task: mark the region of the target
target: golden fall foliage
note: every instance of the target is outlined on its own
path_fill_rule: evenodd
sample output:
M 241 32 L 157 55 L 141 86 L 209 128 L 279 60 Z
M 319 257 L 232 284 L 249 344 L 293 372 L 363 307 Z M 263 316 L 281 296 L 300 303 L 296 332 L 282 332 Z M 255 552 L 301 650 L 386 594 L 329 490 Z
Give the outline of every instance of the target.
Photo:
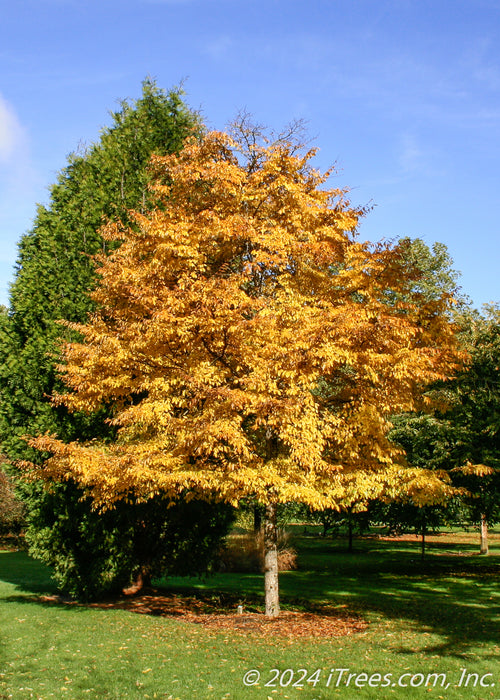
M 404 467 L 404 456 L 387 439 L 390 415 L 420 406 L 423 385 L 449 375 L 455 362 L 453 331 L 445 313 L 449 300 L 426 302 L 411 290 L 415 280 L 397 244 L 369 244 L 358 241 L 356 231 L 362 211 L 351 207 L 345 190 L 325 188 L 328 175 L 317 172 L 310 164 L 314 151 L 299 153 L 291 143 L 252 145 L 247 159 L 239 142 L 222 133 L 211 133 L 187 145 L 180 154 L 153 158 L 158 206 L 147 215 L 135 214 L 136 227 L 123 231 L 112 224 L 105 229 L 106 238 L 123 241 L 116 251 L 100 260 L 100 285 L 94 296 L 98 308 L 85 325 L 71 325 L 82 334 L 82 341 L 65 345 L 61 372 L 69 391 L 54 399 L 73 410 L 91 412 L 104 405 L 112 408 L 117 441 L 65 444 L 52 436 L 38 437 L 32 444 L 52 454 L 39 473 L 45 478 L 76 480 L 103 508 L 130 494 L 146 499 L 157 492 L 206 494 L 235 503 L 250 494 L 263 503 L 300 501 L 317 508 L 342 506 L 380 493 L 381 488 L 397 490 L 405 481 L 428 493 L 438 488 L 439 479 Z

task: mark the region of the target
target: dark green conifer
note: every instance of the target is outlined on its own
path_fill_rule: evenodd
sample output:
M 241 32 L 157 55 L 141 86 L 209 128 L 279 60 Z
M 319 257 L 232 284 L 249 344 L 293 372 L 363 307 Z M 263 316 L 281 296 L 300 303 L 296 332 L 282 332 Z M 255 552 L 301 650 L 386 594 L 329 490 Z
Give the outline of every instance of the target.
M 143 211 L 151 205 L 148 164 L 153 153 L 162 155 L 178 151 L 186 138 L 201 133 L 202 125 L 198 115 L 187 107 L 179 90 L 162 91 L 148 78 L 143 84 L 142 96 L 136 101 L 123 101 L 97 142 L 71 155 L 50 191 L 49 204 L 39 206 L 32 229 L 21 238 L 8 314 L 2 313 L 0 333 L 0 437 L 3 452 L 12 466 L 19 460 L 43 460 L 28 447 L 22 436 L 51 432 L 65 439 L 89 439 L 111 433 L 102 414 L 90 416 L 68 414 L 65 409 L 51 405 L 50 396 L 61 387 L 56 370 L 60 342 L 70 333 L 58 320 L 84 321 L 93 304 L 90 294 L 97 280 L 92 256 L 106 250 L 99 228 L 109 220 L 131 225 L 131 210 Z M 80 597 L 94 597 L 128 582 L 132 576 L 158 572 L 158 563 L 167 568 L 166 555 L 172 547 L 171 538 L 163 537 L 166 549 L 158 548 L 159 532 L 167 532 L 178 515 L 159 500 L 148 504 L 121 506 L 120 512 L 102 517 L 91 510 L 91 503 L 74 484 L 55 485 L 49 494 L 41 484 L 21 484 L 20 489 L 27 507 L 28 519 L 27 537 L 33 554 L 53 566 L 56 578 L 63 589 Z M 212 544 L 227 528 L 228 510 L 207 505 L 179 504 L 179 511 L 188 521 L 202 513 L 207 528 L 206 541 Z M 207 566 L 210 558 L 205 551 L 203 556 L 183 557 L 199 572 L 201 561 Z M 148 528 L 154 542 L 148 548 L 144 534 Z M 142 544 L 139 552 L 133 540 L 140 536 Z M 189 548 L 189 533 L 186 529 L 184 547 Z M 202 544 L 191 540 L 193 551 Z

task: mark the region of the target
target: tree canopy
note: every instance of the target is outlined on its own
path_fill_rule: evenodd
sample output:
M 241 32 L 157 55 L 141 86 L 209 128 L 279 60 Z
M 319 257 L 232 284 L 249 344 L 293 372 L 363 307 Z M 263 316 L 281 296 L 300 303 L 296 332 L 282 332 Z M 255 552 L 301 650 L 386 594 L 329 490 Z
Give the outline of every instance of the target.
M 32 444 L 53 454 L 40 473 L 55 479 L 73 478 L 104 508 L 133 494 L 146 500 L 161 492 L 174 498 L 180 493 L 207 494 L 234 503 L 248 494 L 267 504 L 299 500 L 314 507 L 349 505 L 363 490 L 373 491 L 381 473 L 395 487 L 406 477 L 401 450 L 388 440 L 389 415 L 418 407 L 424 383 L 447 377 L 455 361 L 453 330 L 446 315 L 448 296 L 426 299 L 414 288 L 420 272 L 407 266 L 402 245 L 362 243 L 356 239 L 356 228 L 363 211 L 351 206 L 345 190 L 323 188 L 328 176 L 311 167 L 312 152 L 299 152 L 294 142 L 244 143 L 221 133 L 210 133 L 186 146 L 178 155 L 153 157 L 157 206 L 147 213 L 135 211 L 132 227 L 111 223 L 104 230 L 105 241 L 122 241 L 119 249 L 99 258 L 100 283 L 92 297 L 97 307 L 86 324 L 66 324 L 84 340 L 65 344 L 61 373 L 70 391 L 56 397 L 56 403 L 78 411 L 94 411 L 104 405 L 112 408 L 117 437 L 112 443 L 75 441 L 68 443 L 46 435 Z

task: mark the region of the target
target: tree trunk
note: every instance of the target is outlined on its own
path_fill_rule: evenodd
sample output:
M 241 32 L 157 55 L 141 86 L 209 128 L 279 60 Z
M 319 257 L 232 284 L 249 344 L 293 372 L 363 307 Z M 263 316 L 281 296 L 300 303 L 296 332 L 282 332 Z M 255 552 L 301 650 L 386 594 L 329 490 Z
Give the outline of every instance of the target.
M 422 524 L 421 537 L 421 560 L 424 561 L 425 557 L 426 538 L 426 534 L 427 526 L 425 517 Z
M 148 567 L 142 567 L 138 573 L 134 582 L 131 586 L 127 588 L 122 591 L 124 595 L 135 595 L 145 588 L 151 585 L 151 575 Z
M 487 555 L 489 551 L 488 544 L 488 524 L 486 515 L 482 513 L 481 518 L 481 523 L 480 530 L 481 534 L 480 547 L 480 555 Z
M 323 537 L 326 538 L 328 530 L 329 524 L 329 523 L 325 518 L 322 522 L 323 529 L 322 534 Z
M 280 611 L 279 606 L 278 558 L 277 537 L 277 504 L 267 504 L 265 512 L 264 528 L 265 578 L 265 615 L 272 618 L 278 617 Z
M 257 534 L 261 532 L 262 526 L 262 506 L 259 504 L 255 504 L 253 508 L 253 525 L 254 533 Z
M 348 530 L 348 552 L 351 553 L 353 552 L 353 529 L 352 514 L 350 510 L 349 509 L 347 518 Z

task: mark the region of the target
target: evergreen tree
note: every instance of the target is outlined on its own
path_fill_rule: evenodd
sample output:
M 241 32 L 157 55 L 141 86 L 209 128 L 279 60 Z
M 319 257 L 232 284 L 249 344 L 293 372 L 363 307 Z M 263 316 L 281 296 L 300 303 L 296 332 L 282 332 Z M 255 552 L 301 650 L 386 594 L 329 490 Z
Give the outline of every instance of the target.
M 65 439 L 85 439 L 110 436 L 111 430 L 104 421 L 105 410 L 89 416 L 78 414 L 69 415 L 65 409 L 51 405 L 50 396 L 60 387 L 57 368 L 60 341 L 71 337 L 59 320 L 82 322 L 94 305 L 89 296 L 97 281 L 93 256 L 107 250 L 99 229 L 109 221 L 125 226 L 133 225 L 128 212 L 133 208 L 139 211 L 151 205 L 149 163 L 152 154 L 163 155 L 178 151 L 187 137 L 203 130 L 198 116 L 187 108 L 179 91 L 164 92 L 148 79 L 143 82 L 142 96 L 137 101 L 122 101 L 118 110 L 112 114 L 112 124 L 103 130 L 98 142 L 71 155 L 50 191 L 49 205 L 39 205 L 33 228 L 20 240 L 15 278 L 11 290 L 9 313 L 2 316 L 0 347 L 0 437 L 3 450 L 12 464 L 21 458 L 38 461 L 43 457 L 29 448 L 22 436 L 51 432 Z M 65 590 L 81 597 L 91 597 L 126 582 L 132 572 L 157 571 L 157 562 L 165 560 L 165 552 L 156 551 L 152 562 L 150 553 L 139 552 L 133 543 L 137 527 L 137 506 L 121 506 L 120 513 L 104 518 L 92 511 L 90 499 L 80 501 L 83 494 L 75 485 L 53 486 L 49 493 L 37 483 L 19 487 L 28 507 L 28 538 L 32 553 L 55 567 L 56 578 Z M 141 521 L 158 518 L 162 504 L 155 503 L 149 509 L 141 507 Z M 212 528 L 208 519 L 206 527 L 219 535 L 227 525 L 228 514 L 221 511 L 219 522 Z M 163 505 L 162 527 L 168 528 L 169 519 L 175 518 L 175 508 L 167 512 Z M 91 558 L 94 566 L 86 567 Z
M 39 205 L 33 228 L 20 241 L 15 278 L 11 289 L 7 345 L 2 348 L 5 360 L 1 380 L 0 438 L 9 457 L 25 456 L 26 445 L 19 439 L 21 435 L 50 431 L 69 437 L 75 433 L 81 436 L 86 427 L 79 419 L 67 420 L 61 411 L 55 411 L 48 400 L 58 386 L 55 368 L 59 341 L 64 331 L 58 320 L 83 321 L 93 305 L 88 294 L 95 285 L 96 275 L 92 256 L 106 248 L 99 230 L 104 223 L 114 221 L 124 225 L 130 225 L 129 210 L 147 206 L 150 198 L 148 165 L 152 154 L 168 154 L 178 150 L 188 135 L 201 128 L 198 117 L 187 109 L 178 90 L 166 93 L 149 80 L 145 80 L 141 99 L 133 102 L 122 101 L 120 110 L 112 114 L 113 124 L 103 130 L 100 140 L 79 154 L 73 154 L 50 191 L 49 206 Z M 96 427 L 93 420 L 88 432 L 93 437 Z

